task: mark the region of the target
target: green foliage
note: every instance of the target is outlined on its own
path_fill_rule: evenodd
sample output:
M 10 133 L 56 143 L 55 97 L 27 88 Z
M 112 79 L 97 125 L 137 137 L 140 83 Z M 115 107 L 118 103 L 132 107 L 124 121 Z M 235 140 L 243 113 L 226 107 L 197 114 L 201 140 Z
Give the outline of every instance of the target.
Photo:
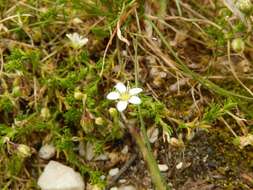
M 143 101 L 141 105 L 142 111 L 142 115 L 143 117 L 156 119 L 156 121 L 160 120 L 155 118 L 158 117 L 158 118 L 163 115 L 165 107 L 162 103 L 157 101 L 153 101 L 153 99 L 151 97 L 147 96 L 143 96 L 142 98 L 142 102 Z
M 14 106 L 12 101 L 6 96 L 2 96 L 4 97 L 0 98 L 0 111 L 4 111 L 8 113 L 9 113 L 13 110 Z
M 230 10 L 226 8 L 225 8 L 220 11 L 218 16 L 217 17 L 216 16 L 214 22 L 221 28 L 217 28 L 216 26 L 211 25 L 204 28 L 205 31 L 208 35 L 210 37 L 214 40 L 215 40 L 215 45 L 219 46 L 217 47 L 222 47 L 226 46 L 227 41 L 232 39 L 243 33 L 247 34 L 247 28 L 243 22 L 241 22 L 241 20 L 234 21 L 233 24 L 229 24 L 228 19 L 228 18 L 232 16 L 232 14 Z
M 35 72 L 37 68 L 38 70 L 40 58 L 40 52 L 36 50 L 23 51 L 23 50 L 14 48 L 16 49 L 14 49 L 12 50 L 10 55 L 7 58 L 7 62 L 4 66 L 5 69 L 9 72 L 13 72 L 17 70 L 20 71 L 27 72 L 31 69 L 32 72 Z
M 81 109 L 72 108 L 68 110 L 63 114 L 64 120 L 65 123 L 72 126 L 75 125 L 77 125 L 79 122 L 81 118 L 82 113 Z
M 17 176 L 20 172 L 23 166 L 23 159 L 22 159 L 17 155 L 15 154 L 11 156 L 8 162 L 7 169 L 6 174 L 7 172 L 7 176 L 11 177 L 13 176 Z
M 46 12 L 42 12 L 40 15 L 40 22 L 45 22 L 45 20 L 47 24 L 51 22 L 54 22 L 57 18 L 58 12 L 56 8 L 54 7 L 49 8 Z
M 143 98 L 142 96 L 142 101 L 143 101 L 141 105 L 141 113 L 144 119 L 151 120 L 155 121 L 155 125 L 156 124 L 160 126 L 167 132 L 171 135 L 173 131 L 170 125 L 165 122 L 164 119 L 165 117 L 166 119 L 166 109 L 165 105 L 161 102 L 157 101 L 154 101 L 151 97 L 145 96 Z
M 214 103 L 210 105 L 210 106 L 206 111 L 203 117 L 203 121 L 206 121 L 207 123 L 211 123 L 220 117 L 226 114 L 227 114 L 227 112 L 234 108 L 238 104 L 230 99 L 227 99 L 223 104 L 223 106 Z

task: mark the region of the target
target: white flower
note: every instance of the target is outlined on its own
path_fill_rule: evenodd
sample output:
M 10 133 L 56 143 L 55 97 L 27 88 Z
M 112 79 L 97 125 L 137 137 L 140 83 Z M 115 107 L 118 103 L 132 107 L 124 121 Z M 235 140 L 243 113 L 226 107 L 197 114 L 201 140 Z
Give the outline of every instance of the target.
M 87 45 L 88 40 L 89 39 L 82 36 L 77 33 L 73 33 L 71 34 L 66 34 L 66 35 L 69 39 L 71 41 L 71 45 L 74 49 L 78 49 L 85 45 L 86 43 Z
M 111 92 L 107 95 L 107 99 L 112 100 L 118 100 L 116 108 L 117 106 L 118 111 L 122 112 L 123 111 L 127 108 L 127 106 L 129 103 L 134 104 L 139 104 L 141 103 L 141 99 L 136 95 L 143 91 L 141 88 L 131 88 L 127 87 L 122 83 L 120 82 L 115 85 L 116 91 Z

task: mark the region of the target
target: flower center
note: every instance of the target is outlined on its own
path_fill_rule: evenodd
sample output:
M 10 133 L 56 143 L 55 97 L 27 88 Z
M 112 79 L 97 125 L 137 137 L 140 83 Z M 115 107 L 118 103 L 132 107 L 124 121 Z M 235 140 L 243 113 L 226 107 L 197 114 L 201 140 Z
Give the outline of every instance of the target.
M 131 95 L 127 92 L 124 93 L 123 92 L 120 96 L 120 99 L 124 101 L 125 101 L 129 100 L 130 96 Z

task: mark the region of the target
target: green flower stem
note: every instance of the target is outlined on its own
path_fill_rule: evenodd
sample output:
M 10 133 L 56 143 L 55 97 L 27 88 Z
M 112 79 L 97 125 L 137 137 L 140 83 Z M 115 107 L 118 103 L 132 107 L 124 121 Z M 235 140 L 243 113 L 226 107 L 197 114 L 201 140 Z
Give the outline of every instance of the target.
M 157 190 L 170 190 L 169 186 L 166 183 L 164 179 L 161 174 L 155 159 L 151 151 L 150 152 L 146 145 L 150 143 L 145 141 L 141 134 L 139 130 L 140 129 L 133 126 L 131 126 L 130 125 L 129 130 L 132 136 L 135 140 L 138 146 L 148 167 L 152 181 L 155 186 Z

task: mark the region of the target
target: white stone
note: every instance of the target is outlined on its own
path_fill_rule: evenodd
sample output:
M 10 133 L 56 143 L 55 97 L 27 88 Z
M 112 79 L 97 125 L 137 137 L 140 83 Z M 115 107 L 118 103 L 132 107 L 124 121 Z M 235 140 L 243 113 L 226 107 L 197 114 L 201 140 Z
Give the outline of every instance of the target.
M 119 170 L 119 168 L 114 168 L 110 170 L 109 173 L 110 176 L 114 176 L 118 174 Z
M 128 186 L 123 186 L 119 187 L 119 190 L 136 190 L 136 188 L 135 187 L 131 185 L 126 185 Z
M 158 138 L 159 134 L 159 132 L 158 128 L 156 128 L 152 127 L 153 128 L 149 128 L 147 131 L 147 135 L 149 139 L 150 143 L 154 143 Z
M 119 179 L 119 183 L 123 184 L 127 182 L 127 180 L 125 179 Z
M 80 174 L 76 172 L 71 168 L 60 163 L 55 161 L 50 161 L 46 166 L 44 169 L 43 173 L 41 175 L 38 180 L 38 186 L 43 190 L 84 190 L 85 185 L 84 184 L 83 180 Z
M 97 158 L 96 156 L 94 160 L 97 161 L 107 161 L 109 159 L 107 154 L 101 154 L 97 156 Z
M 118 188 L 117 187 L 114 187 L 110 188 L 110 190 L 118 190 Z
M 179 162 L 176 166 L 176 169 L 181 169 L 183 165 L 183 162 Z
M 101 175 L 100 178 L 101 180 L 105 180 L 106 178 L 106 176 L 105 175 Z
M 165 164 L 158 164 L 159 170 L 162 172 L 164 172 L 168 170 L 168 166 Z
M 121 151 L 122 154 L 127 154 L 129 150 L 128 146 L 126 144 Z
M 56 150 L 54 146 L 50 144 L 45 144 L 47 145 L 42 146 L 39 151 L 39 157 L 43 159 L 47 160 L 51 158 L 55 155 Z

